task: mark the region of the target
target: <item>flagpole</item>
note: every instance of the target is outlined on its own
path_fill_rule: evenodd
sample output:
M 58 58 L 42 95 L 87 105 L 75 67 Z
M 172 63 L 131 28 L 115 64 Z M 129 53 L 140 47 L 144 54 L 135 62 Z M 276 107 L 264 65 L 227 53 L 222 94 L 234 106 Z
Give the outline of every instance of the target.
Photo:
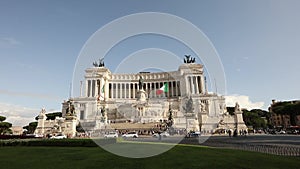
M 69 90 L 69 99 L 71 99 L 72 95 L 72 83 L 70 83 Z
M 170 107 L 171 109 L 170 104 L 170 94 L 169 90 L 170 86 L 169 85 L 170 79 L 170 75 L 168 72 L 168 76 L 167 87 L 167 93 L 166 91 L 167 95 L 168 106 L 169 110 L 168 108 L 168 113 L 170 113 Z M 168 114 L 168 116 L 169 116 L 169 115 Z
M 170 109 L 170 103 L 169 90 L 169 83 L 170 79 L 169 74 L 168 72 L 167 86 L 167 92 L 164 93 L 167 95 L 168 106 Z

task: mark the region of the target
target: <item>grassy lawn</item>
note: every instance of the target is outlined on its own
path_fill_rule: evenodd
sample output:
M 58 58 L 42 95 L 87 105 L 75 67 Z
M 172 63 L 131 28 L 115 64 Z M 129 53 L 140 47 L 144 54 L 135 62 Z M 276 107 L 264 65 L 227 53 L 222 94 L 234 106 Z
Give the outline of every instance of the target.
M 160 155 L 152 157 L 138 159 L 121 157 L 110 153 L 98 147 L 28 147 L 24 146 L 8 147 L 0 147 L 0 166 L 4 169 L 10 169 L 14 168 L 18 169 L 22 168 L 35 169 L 61 169 L 59 168 L 67 169 L 71 168 L 74 169 L 85 168 L 92 169 L 96 168 L 109 169 L 174 169 L 197 169 L 201 168 L 218 169 L 246 169 L 250 168 L 261 169 L 282 168 L 295 169 L 300 167 L 300 157 L 285 157 L 252 152 L 241 151 L 237 150 L 222 149 L 202 147 L 192 146 L 184 146 L 178 145 L 170 150 Z M 117 143 L 120 144 L 128 144 L 128 146 L 134 145 L 130 143 Z

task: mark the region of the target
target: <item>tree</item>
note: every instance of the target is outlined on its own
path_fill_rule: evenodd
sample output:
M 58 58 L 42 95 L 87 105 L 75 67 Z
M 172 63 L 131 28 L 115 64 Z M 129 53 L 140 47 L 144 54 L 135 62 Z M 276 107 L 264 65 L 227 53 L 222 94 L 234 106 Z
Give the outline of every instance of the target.
M 0 122 L 2 122 L 6 120 L 6 117 L 2 116 L 0 116 Z
M 267 122 L 263 119 L 267 116 L 269 116 L 269 112 L 259 109 L 253 109 L 250 111 L 249 111 L 245 109 L 243 111 L 243 117 L 244 121 L 247 126 L 253 126 L 253 128 L 257 129 L 262 128 L 266 128 L 267 126 Z
M 12 124 L 8 122 L 4 122 L 6 119 L 6 117 L 2 116 L 0 116 L 0 134 L 11 134 L 12 132 L 10 128 L 12 127 Z
M 60 112 L 52 112 L 54 113 L 50 113 L 46 114 L 47 118 L 46 120 L 55 120 L 56 117 L 62 117 L 62 113 Z M 38 120 L 38 116 L 37 117 L 36 115 L 35 120 Z
M 32 122 L 30 123 L 29 124 L 29 125 L 23 127 L 23 129 L 26 129 L 27 130 L 25 134 L 33 134 L 37 126 L 38 122 Z
M 230 115 L 234 115 L 235 107 L 226 107 L 227 111 Z
M 46 114 L 47 118 L 46 120 L 55 120 L 56 117 L 62 117 L 62 113 L 60 112 L 52 112 L 54 113 L 50 113 Z

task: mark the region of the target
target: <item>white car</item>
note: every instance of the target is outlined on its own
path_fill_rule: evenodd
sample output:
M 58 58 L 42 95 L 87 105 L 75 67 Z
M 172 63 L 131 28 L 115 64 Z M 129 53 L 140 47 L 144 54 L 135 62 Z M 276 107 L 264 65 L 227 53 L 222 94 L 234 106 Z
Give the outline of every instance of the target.
M 170 134 L 166 132 L 162 132 L 160 135 L 162 136 L 160 137 L 169 137 L 170 135 Z M 155 133 L 154 132 L 153 137 L 159 137 L 159 133 Z
M 278 134 L 286 134 L 286 131 L 282 130 L 278 132 L 280 133 Z
M 109 133 L 104 135 L 104 138 L 118 138 L 118 134 L 115 132 L 109 132 Z
M 66 139 L 67 137 L 65 135 L 61 134 L 58 135 L 50 137 L 50 139 Z
M 127 138 L 138 138 L 138 134 L 135 132 L 129 132 L 127 133 L 122 135 L 122 137 Z
M 45 136 L 41 134 L 35 134 L 34 137 L 37 138 L 43 138 Z

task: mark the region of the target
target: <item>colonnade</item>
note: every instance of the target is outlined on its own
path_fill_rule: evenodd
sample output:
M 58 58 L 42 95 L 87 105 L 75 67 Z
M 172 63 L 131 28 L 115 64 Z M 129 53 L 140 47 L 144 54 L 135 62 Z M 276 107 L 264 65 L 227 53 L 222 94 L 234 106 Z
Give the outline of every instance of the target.
M 144 89 L 148 94 L 148 98 L 152 98 L 175 97 L 180 96 L 180 82 L 178 81 L 170 81 L 168 82 L 144 82 L 143 90 Z M 124 99 L 129 98 L 127 99 L 132 99 L 136 98 L 136 92 L 140 90 L 137 82 L 109 82 L 109 98 L 120 99 Z M 156 91 L 162 87 L 165 83 L 168 83 L 168 92 L 158 95 L 157 96 Z
M 180 81 L 175 80 L 173 81 L 150 82 L 144 82 L 144 84 L 143 89 L 148 93 L 148 97 L 151 98 L 175 97 L 181 96 L 180 87 Z M 109 87 L 105 87 L 105 96 L 109 98 L 118 99 L 132 99 L 136 98 L 137 91 L 140 91 L 139 87 L 138 82 L 119 82 L 109 81 L 111 82 L 107 82 Z M 203 80 L 201 76 L 187 76 L 187 90 L 192 94 L 200 94 L 204 93 L 204 78 Z M 100 81 L 99 79 L 89 79 L 91 80 L 86 80 L 86 97 L 95 97 L 100 95 L 100 86 L 104 86 L 100 83 L 104 83 L 104 81 Z M 165 83 L 168 83 L 168 92 L 158 95 L 157 96 L 156 91 L 162 87 Z
M 99 79 L 95 79 L 93 80 L 86 80 L 86 97 L 95 97 L 100 95 L 100 81 Z
M 202 76 L 187 76 L 187 80 L 188 90 L 191 94 L 199 94 L 204 93 L 203 89 L 204 85 L 204 80 L 200 77 Z

